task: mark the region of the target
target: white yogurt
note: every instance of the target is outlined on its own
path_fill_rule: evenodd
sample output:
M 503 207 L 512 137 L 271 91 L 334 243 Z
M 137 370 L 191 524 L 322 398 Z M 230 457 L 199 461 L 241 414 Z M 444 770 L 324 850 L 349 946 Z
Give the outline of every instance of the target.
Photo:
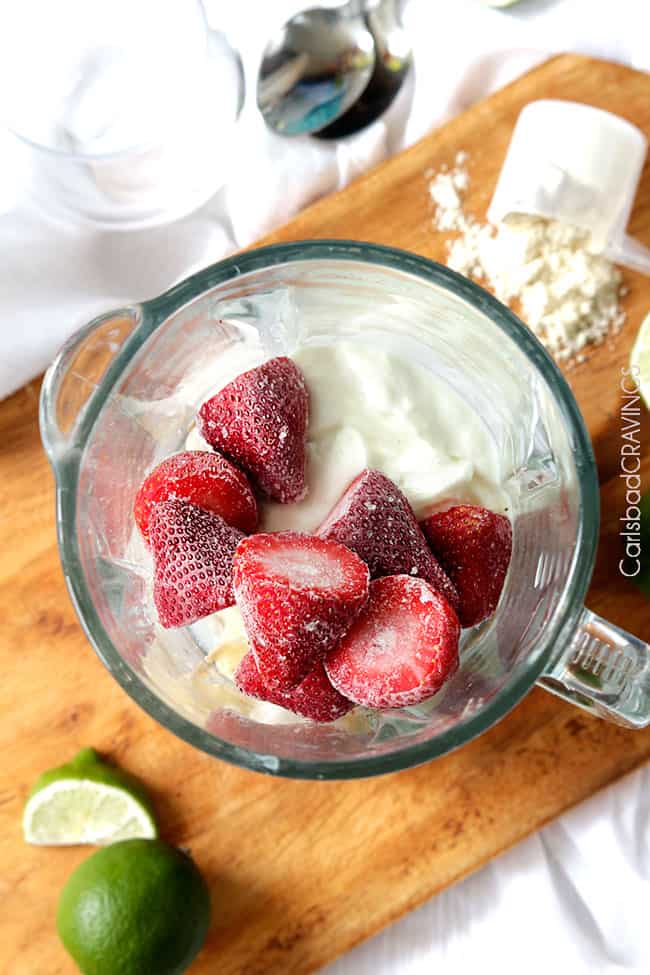
M 502 511 L 506 499 L 499 486 L 503 476 L 494 444 L 479 417 L 447 385 L 434 379 L 426 369 L 369 345 L 341 341 L 336 346 L 302 347 L 291 356 L 305 376 L 309 394 L 307 497 L 297 504 L 263 504 L 260 526 L 267 531 L 293 530 L 311 532 L 319 526 L 350 482 L 366 467 L 381 470 L 401 488 L 420 519 L 438 503 L 452 497 Z M 207 449 L 207 445 L 195 427 L 186 440 L 187 449 Z
M 452 389 L 421 366 L 370 345 L 342 342 L 335 345 L 297 348 L 292 357 L 304 374 L 310 397 L 308 436 L 307 496 L 299 503 L 283 505 L 274 503 L 261 504 L 261 528 L 269 531 L 292 530 L 314 532 L 352 480 L 366 467 L 381 470 L 401 488 L 420 519 L 436 506 L 456 501 L 477 503 L 496 511 L 504 511 L 508 501 L 501 485 L 509 472 L 504 472 L 494 442 L 479 417 Z M 233 607 L 193 625 L 197 638 L 221 673 L 231 679 L 248 645 L 239 609 Z M 260 703 L 259 710 L 248 698 L 241 710 L 254 719 L 269 722 L 297 719 L 282 709 Z M 206 443 L 194 428 L 185 440 L 187 449 L 206 449 Z

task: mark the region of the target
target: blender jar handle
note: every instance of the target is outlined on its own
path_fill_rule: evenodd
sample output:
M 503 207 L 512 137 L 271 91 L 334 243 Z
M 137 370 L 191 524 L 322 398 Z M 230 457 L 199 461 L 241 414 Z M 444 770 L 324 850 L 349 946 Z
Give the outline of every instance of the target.
M 74 333 L 59 352 L 45 374 L 41 391 L 40 406 L 40 428 L 42 441 L 50 461 L 54 467 L 68 452 L 82 441 L 80 426 L 99 385 L 114 364 L 125 344 L 141 322 L 141 307 L 130 306 L 101 315 Z
M 585 608 L 566 649 L 547 672 L 538 679 L 538 684 L 553 693 L 593 714 L 626 727 L 638 729 L 650 725 L 650 645 L 602 618 Z

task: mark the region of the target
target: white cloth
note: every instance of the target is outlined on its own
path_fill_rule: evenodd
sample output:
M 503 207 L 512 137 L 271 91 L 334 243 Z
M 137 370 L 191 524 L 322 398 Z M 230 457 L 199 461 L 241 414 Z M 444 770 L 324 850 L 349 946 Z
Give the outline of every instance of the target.
M 227 31 L 243 53 L 246 68 L 248 100 L 240 128 L 237 168 L 228 186 L 199 211 L 169 226 L 137 232 L 101 232 L 47 223 L 24 200 L 29 174 L 25 150 L 14 139 L 0 132 L 2 179 L 0 186 L 0 399 L 43 370 L 65 338 L 93 315 L 124 303 L 153 296 L 196 269 L 217 260 L 287 220 L 308 202 L 347 183 L 351 178 L 518 75 L 553 51 L 574 50 L 616 59 L 644 69 L 650 67 L 650 47 L 642 26 L 647 0 L 619 0 L 613 5 L 603 0 L 526 0 L 503 11 L 485 8 L 479 0 L 412 0 L 406 9 L 405 21 L 412 39 L 416 65 L 416 84 L 406 87 L 385 117 L 350 140 L 332 146 L 307 138 L 283 140 L 267 132 L 253 104 L 254 79 L 259 51 L 274 26 L 306 3 L 301 0 L 205 0 L 212 24 Z
M 650 893 L 650 768 L 645 768 L 588 800 L 462 882 L 449 889 L 322 970 L 322 975 L 465 975 L 475 972 L 491 975 L 583 975 L 646 975 L 650 970 L 650 932 L 647 920 L 647 906 Z
M 234 37 L 244 52 L 250 102 L 244 114 L 237 170 L 227 187 L 196 213 L 168 227 L 130 233 L 95 232 L 45 223 L 24 201 L 26 169 L 21 148 L 7 136 L 0 144 L 4 175 L 0 189 L 0 352 L 0 398 L 41 372 L 68 334 L 95 314 L 129 301 L 155 295 L 192 271 L 248 243 L 288 219 L 311 200 L 342 186 L 359 173 L 534 65 L 551 52 L 574 51 L 621 61 L 643 70 L 650 70 L 650 51 L 645 26 L 646 0 L 526 0 L 502 12 L 481 6 L 480 0 L 412 0 L 405 13 L 416 59 L 416 84 L 405 89 L 386 117 L 345 143 L 324 145 L 308 138 L 284 141 L 269 134 L 255 112 L 249 93 L 259 49 L 272 24 L 305 4 L 296 0 L 206 0 L 211 21 Z M 600 794 L 325 969 L 329 975 L 415 975 L 439 971 L 454 975 L 473 970 L 583 975 L 650 972 L 650 929 L 645 916 L 650 897 L 650 770 L 646 769 Z

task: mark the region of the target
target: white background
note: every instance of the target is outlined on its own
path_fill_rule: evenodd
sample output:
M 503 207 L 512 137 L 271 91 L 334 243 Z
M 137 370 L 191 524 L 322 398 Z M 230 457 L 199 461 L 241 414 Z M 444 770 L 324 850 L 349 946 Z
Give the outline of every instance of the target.
M 417 70 L 414 90 L 407 89 L 386 118 L 344 144 L 324 146 L 309 139 L 284 141 L 268 134 L 250 106 L 241 127 L 237 169 L 227 187 L 198 212 L 171 226 L 124 235 L 48 225 L 27 203 L 28 166 L 12 139 L 0 137 L 3 172 L 0 194 L 0 396 L 6 395 L 42 370 L 66 336 L 93 315 L 127 301 L 152 296 L 199 267 L 216 260 L 286 220 L 311 200 L 332 190 L 554 52 L 575 51 L 616 60 L 649 71 L 648 0 L 525 0 L 506 11 L 488 10 L 477 0 L 411 0 L 404 19 L 412 34 Z M 643 770 L 597 796 L 330 966 L 326 975 L 453 975 L 474 971 L 585 975 L 650 973 L 650 770 Z M 250 79 L 254 74 L 256 56 L 273 20 L 282 19 L 302 4 L 291 0 L 206 0 L 212 22 L 223 28 L 241 45 Z

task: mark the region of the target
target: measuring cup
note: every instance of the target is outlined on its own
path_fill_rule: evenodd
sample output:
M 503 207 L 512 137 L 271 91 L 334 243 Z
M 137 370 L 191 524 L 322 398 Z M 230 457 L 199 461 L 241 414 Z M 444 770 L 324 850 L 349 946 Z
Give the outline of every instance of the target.
M 519 116 L 487 216 L 496 225 L 510 214 L 523 213 L 558 220 L 584 229 L 591 234 L 590 247 L 595 252 L 604 254 L 613 261 L 650 276 L 650 249 L 625 233 L 647 152 L 647 138 L 638 128 L 619 116 L 584 104 L 558 100 L 538 100 L 527 105 Z

